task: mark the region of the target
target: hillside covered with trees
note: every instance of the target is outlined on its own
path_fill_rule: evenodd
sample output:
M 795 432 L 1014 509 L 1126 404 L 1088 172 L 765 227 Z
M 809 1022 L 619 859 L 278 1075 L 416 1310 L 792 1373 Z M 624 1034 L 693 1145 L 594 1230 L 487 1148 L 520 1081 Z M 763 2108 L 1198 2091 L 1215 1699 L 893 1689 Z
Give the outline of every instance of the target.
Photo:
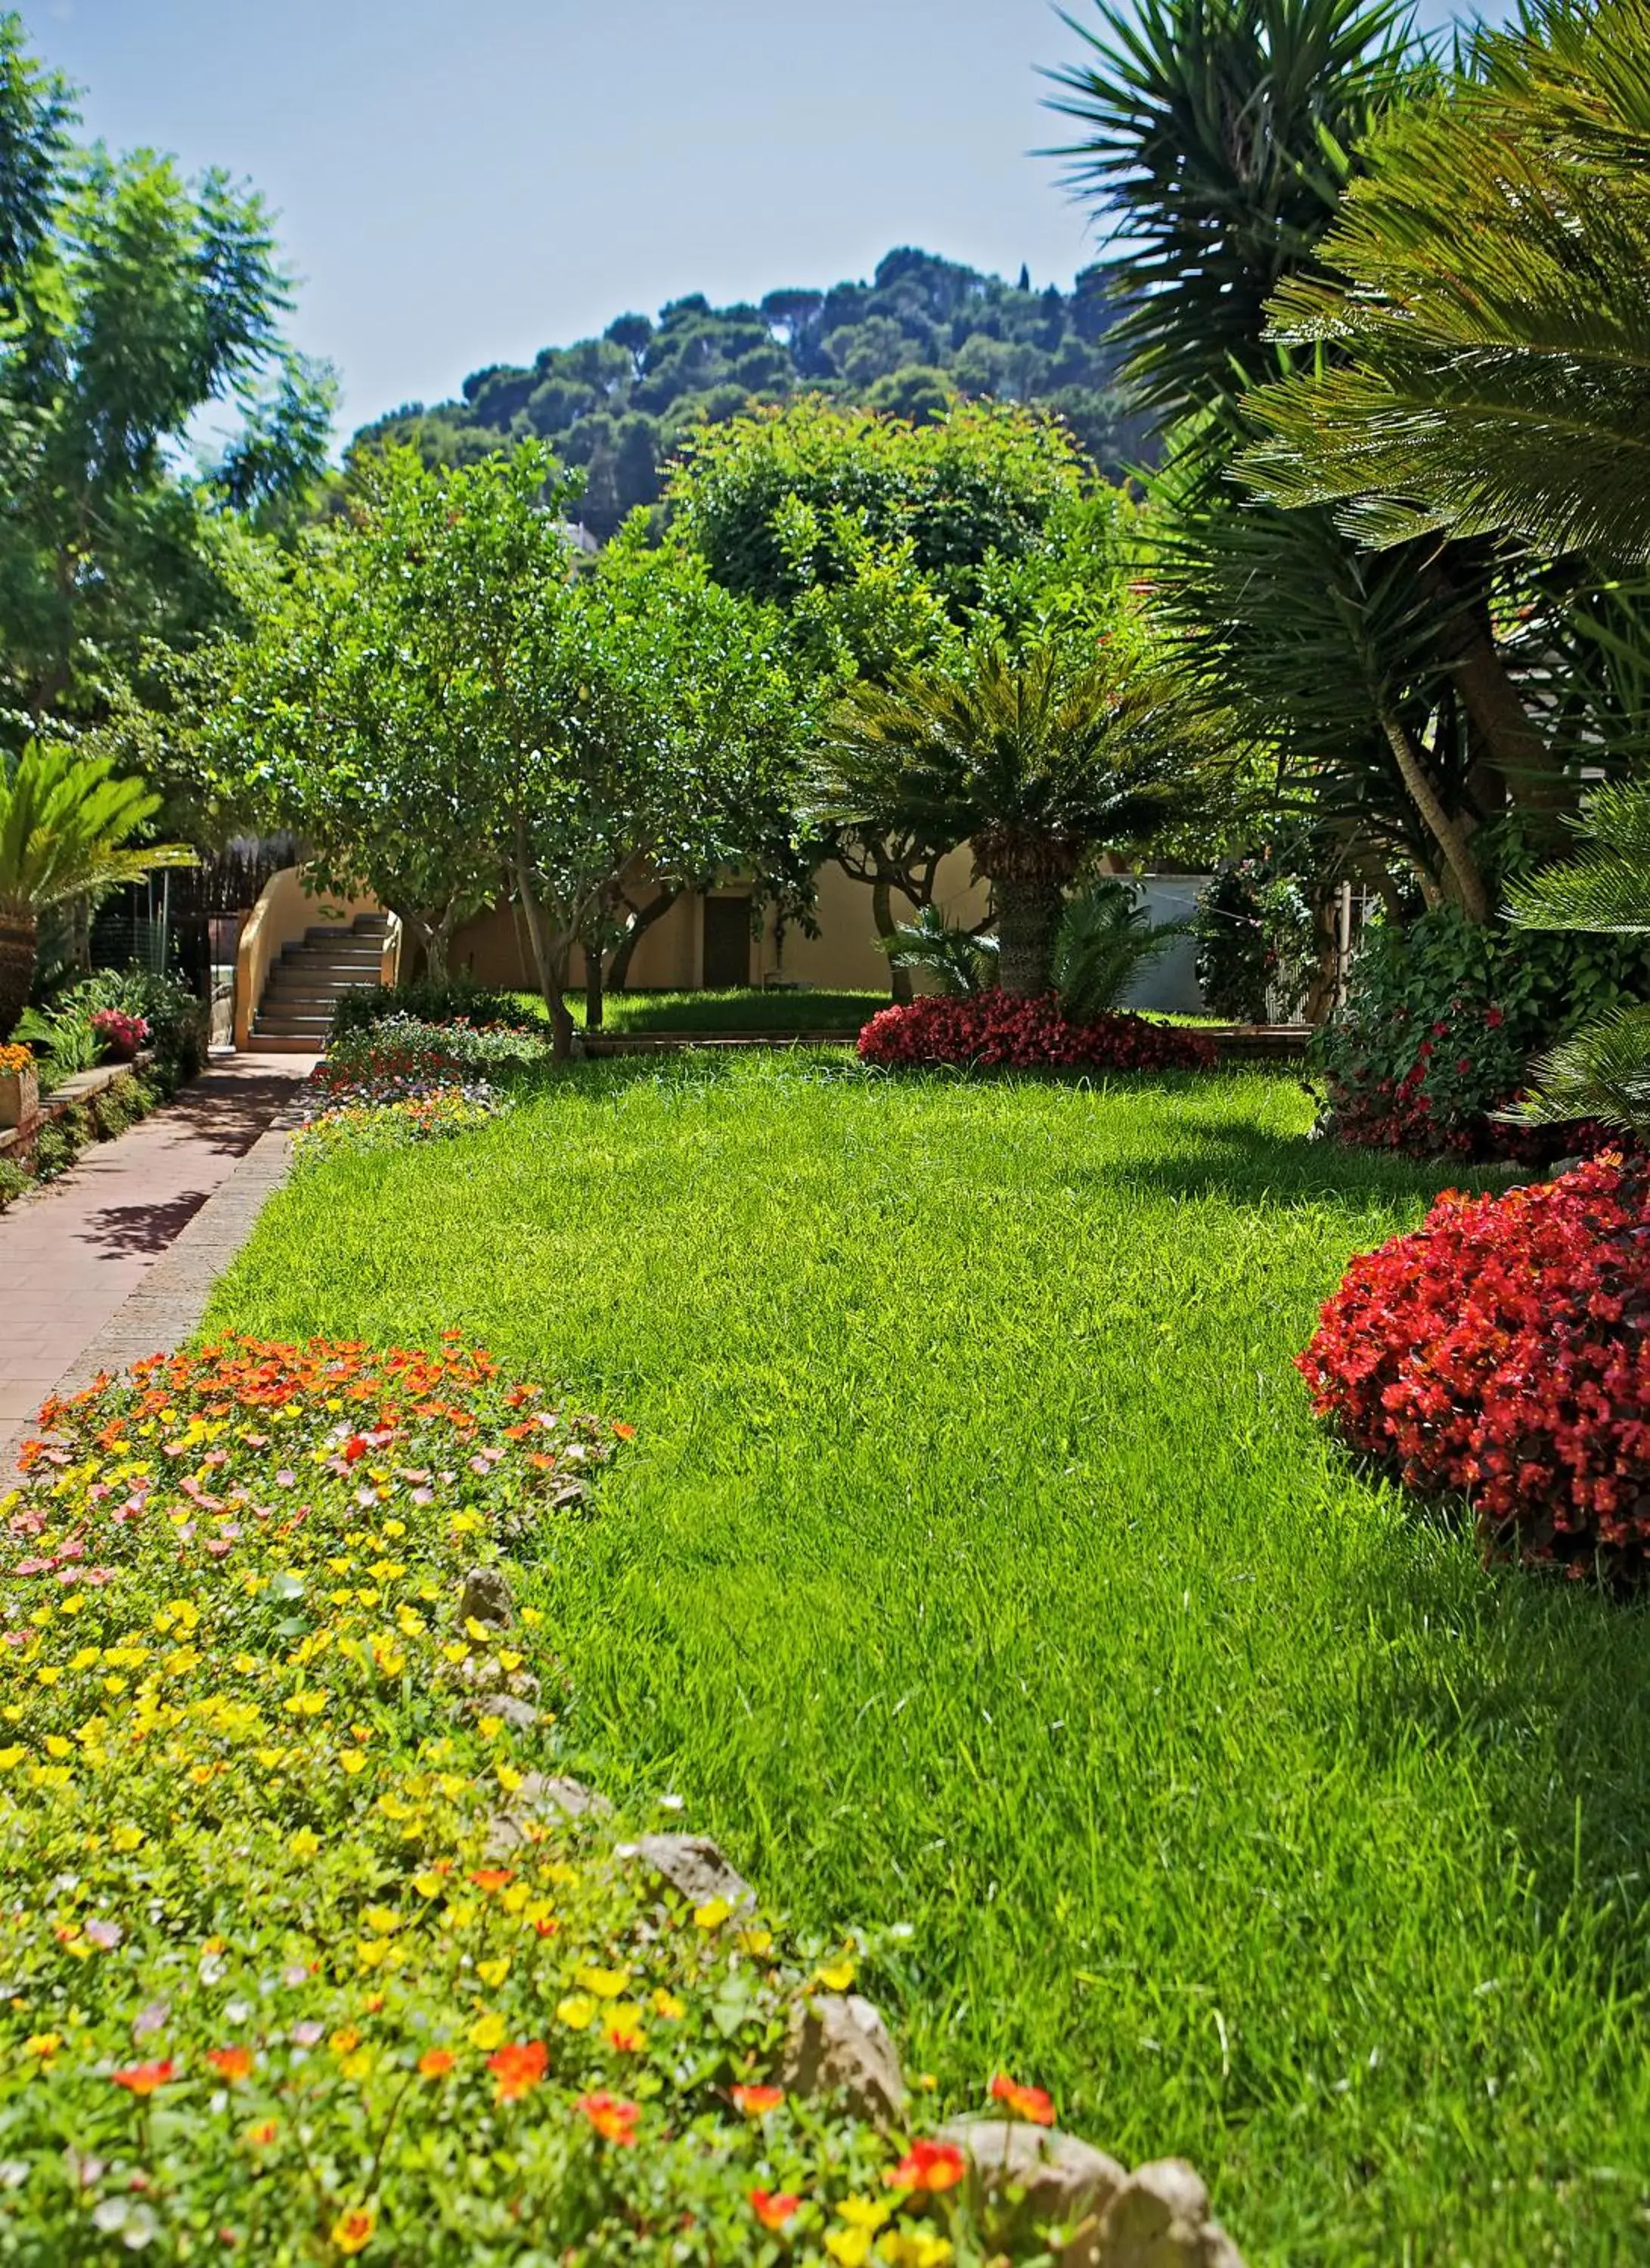
M 351 447 L 411 440 L 431 465 L 470 463 L 505 445 L 529 438 L 550 442 L 563 463 L 585 470 L 582 520 L 606 539 L 630 510 L 659 498 L 663 468 L 693 429 L 805 391 L 922 420 L 962 399 L 987 397 L 1036 404 L 1061 415 L 1098 467 L 1116 472 L 1141 452 L 1145 428 L 1130 421 L 1106 333 L 1116 309 L 1101 297 L 1097 270 L 1080 276 L 1073 292 L 1035 289 L 1024 268 L 1016 284 L 913 247 L 888 252 L 870 282 L 772 290 L 758 303 L 713 308 L 701 293 L 672 301 L 657 316 L 621 313 L 600 337 L 541 350 L 530 366 L 490 365 L 469 375 L 458 401 L 404 407 L 358 432 Z

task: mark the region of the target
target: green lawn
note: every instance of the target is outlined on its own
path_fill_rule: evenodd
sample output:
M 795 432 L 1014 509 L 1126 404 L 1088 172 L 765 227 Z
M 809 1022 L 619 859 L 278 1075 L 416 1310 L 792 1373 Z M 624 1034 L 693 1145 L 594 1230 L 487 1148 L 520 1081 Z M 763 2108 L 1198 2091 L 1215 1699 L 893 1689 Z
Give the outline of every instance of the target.
M 793 1032 L 857 1034 L 872 1015 L 889 1003 L 887 988 L 878 991 L 774 990 L 749 990 L 608 993 L 604 1003 L 604 1029 L 611 1034 L 672 1033 Z M 568 993 L 567 1003 L 580 1026 L 585 1020 L 584 994 Z M 537 1006 L 538 995 L 525 996 Z
M 1181 2151 L 1198 2161 L 1252 2262 L 1571 2264 L 1649 2258 L 1650 1631 L 1644 1612 L 1476 1562 L 1470 1543 L 1353 1472 L 1312 1426 L 1290 1360 L 1347 1256 L 1416 1219 L 1435 1181 L 1303 1140 L 1309 1108 L 1290 1078 L 1259 1074 L 1107 1086 L 885 1081 L 810 1057 L 592 1065 L 467 1140 L 329 1165 L 280 1194 L 214 1302 L 215 1324 L 417 1343 L 459 1324 L 529 1373 L 559 1377 L 639 1428 L 589 1528 L 549 1538 L 535 1574 L 573 1681 L 565 1753 L 612 1791 L 672 1788 L 775 1903 L 811 1921 L 900 1925 L 871 1978 L 947 2098 L 972 2101 L 998 2064 L 1055 2088 L 1067 2121 L 1126 2158 Z

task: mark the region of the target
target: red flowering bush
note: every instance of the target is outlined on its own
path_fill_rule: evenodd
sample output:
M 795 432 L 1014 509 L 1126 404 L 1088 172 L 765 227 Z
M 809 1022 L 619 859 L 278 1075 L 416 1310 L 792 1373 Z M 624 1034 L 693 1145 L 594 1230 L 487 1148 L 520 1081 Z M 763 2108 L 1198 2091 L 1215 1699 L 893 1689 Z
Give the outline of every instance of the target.
M 858 1044 L 863 1060 L 891 1068 L 940 1064 L 987 1068 L 1144 1071 L 1212 1067 L 1217 1055 L 1212 1041 L 1194 1031 L 1157 1023 L 1129 1012 L 1113 1012 L 1085 1023 L 1067 1020 L 1055 994 L 1028 998 L 993 990 L 966 996 L 934 995 L 880 1011 L 862 1029 Z
M 1487 1545 L 1532 1560 L 1558 1560 L 1578 1577 L 1602 1564 L 1611 1574 L 1639 1575 L 1650 1562 L 1650 1170 L 1608 1154 L 1549 1183 L 1482 1198 L 1446 1192 L 1419 1229 L 1356 1260 L 1322 1313 L 1319 1329 L 1298 1363 L 1318 1409 L 1354 1447 L 1392 1462 L 1406 1485 L 1431 1493 L 1462 1491 L 1470 1498 Z
M 99 1042 L 118 1059 L 130 1060 L 151 1038 L 151 1027 L 146 1018 L 113 1006 L 98 1009 L 91 1017 L 91 1027 Z

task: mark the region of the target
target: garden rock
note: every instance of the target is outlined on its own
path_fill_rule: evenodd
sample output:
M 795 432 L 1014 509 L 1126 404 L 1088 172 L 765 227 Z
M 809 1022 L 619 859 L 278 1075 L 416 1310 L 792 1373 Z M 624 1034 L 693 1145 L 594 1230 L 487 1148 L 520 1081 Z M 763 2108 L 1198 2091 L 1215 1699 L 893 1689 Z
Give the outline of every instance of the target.
M 1112 2198 L 1101 2218 L 1094 2260 L 1106 2268 L 1241 2268 L 1235 2250 L 1223 2230 L 1209 2220 L 1209 2199 L 1205 2185 L 1194 2169 L 1183 2160 L 1171 2159 L 1148 2162 L 1137 2169 Z
M 507 1580 L 500 1569 L 490 1566 L 475 1566 L 466 1574 L 460 1606 L 460 1626 L 467 1626 L 470 1620 L 487 1627 L 506 1630 L 513 1626 L 515 1617 L 513 1605 Z
M 755 1908 L 755 1895 L 750 1885 L 731 1867 L 714 1843 L 704 1837 L 682 1835 L 649 1834 L 635 1845 L 623 1847 L 620 1855 L 637 1855 L 652 1872 L 696 1906 L 720 1898 L 735 1910 Z
M 1007 2191 L 1020 2193 L 1011 2206 L 1014 2219 L 1022 2224 L 1054 2222 L 1074 2232 L 1058 2256 L 1061 2268 L 1109 2268 L 1112 2255 L 1101 2250 L 1099 2230 L 1101 2215 L 1129 2180 L 1123 2167 L 1106 2154 L 1072 2136 L 1028 2123 L 979 2117 L 957 2120 L 942 2130 L 942 2138 L 961 2150 L 969 2163 L 969 2188 L 976 2207 L 1003 2207 Z
M 535 1819 L 555 1816 L 569 1819 L 609 1816 L 613 1808 L 604 1796 L 569 1776 L 548 1776 L 528 1771 L 514 1792 L 510 1810 L 496 1815 L 489 1822 L 485 1850 L 490 1858 L 504 1855 L 530 1839 L 530 1830 Z
M 540 1711 L 528 1701 L 508 1693 L 482 1695 L 466 1700 L 460 1705 L 460 1714 L 472 1719 L 486 1715 L 495 1716 L 513 1730 L 519 1732 L 530 1730 L 539 1720 Z
M 854 2115 L 884 2125 L 896 2123 L 903 2113 L 908 2094 L 893 2041 L 878 2010 L 862 1996 L 826 1994 L 809 1997 L 794 2011 L 782 2054 L 780 2078 L 787 2091 L 803 2097 L 839 2095 Z

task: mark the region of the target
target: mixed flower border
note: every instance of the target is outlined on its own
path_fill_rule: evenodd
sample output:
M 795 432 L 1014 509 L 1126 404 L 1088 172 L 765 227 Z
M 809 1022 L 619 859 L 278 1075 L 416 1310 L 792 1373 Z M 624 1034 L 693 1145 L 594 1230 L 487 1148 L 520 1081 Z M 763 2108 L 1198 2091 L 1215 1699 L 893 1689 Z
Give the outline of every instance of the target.
M 690 2225 L 711 2257 L 916 2268 L 1041 2254 L 1041 2234 L 1001 2242 L 954 2140 L 884 2128 L 774 2082 L 786 2031 L 814 1995 L 848 1992 L 863 1948 L 787 1941 L 744 1904 L 662 1893 L 608 1822 L 530 1801 L 556 1752 L 560 1673 L 534 1609 L 483 1616 L 475 1606 L 503 1551 L 528 1552 L 546 1523 L 586 1516 L 591 1477 L 633 1433 L 500 1371 L 454 1333 L 434 1352 L 228 1340 L 151 1362 L 45 1410 L 18 1490 L 0 1502 L 0 1828 L 11 1854 L 0 1932 L 0 2198 L 19 2258 L 335 2261 L 364 2254 L 422 2263 L 665 2261 Z M 991 2090 L 1000 2114 L 1046 2129 L 1050 2098 L 999 2073 Z

